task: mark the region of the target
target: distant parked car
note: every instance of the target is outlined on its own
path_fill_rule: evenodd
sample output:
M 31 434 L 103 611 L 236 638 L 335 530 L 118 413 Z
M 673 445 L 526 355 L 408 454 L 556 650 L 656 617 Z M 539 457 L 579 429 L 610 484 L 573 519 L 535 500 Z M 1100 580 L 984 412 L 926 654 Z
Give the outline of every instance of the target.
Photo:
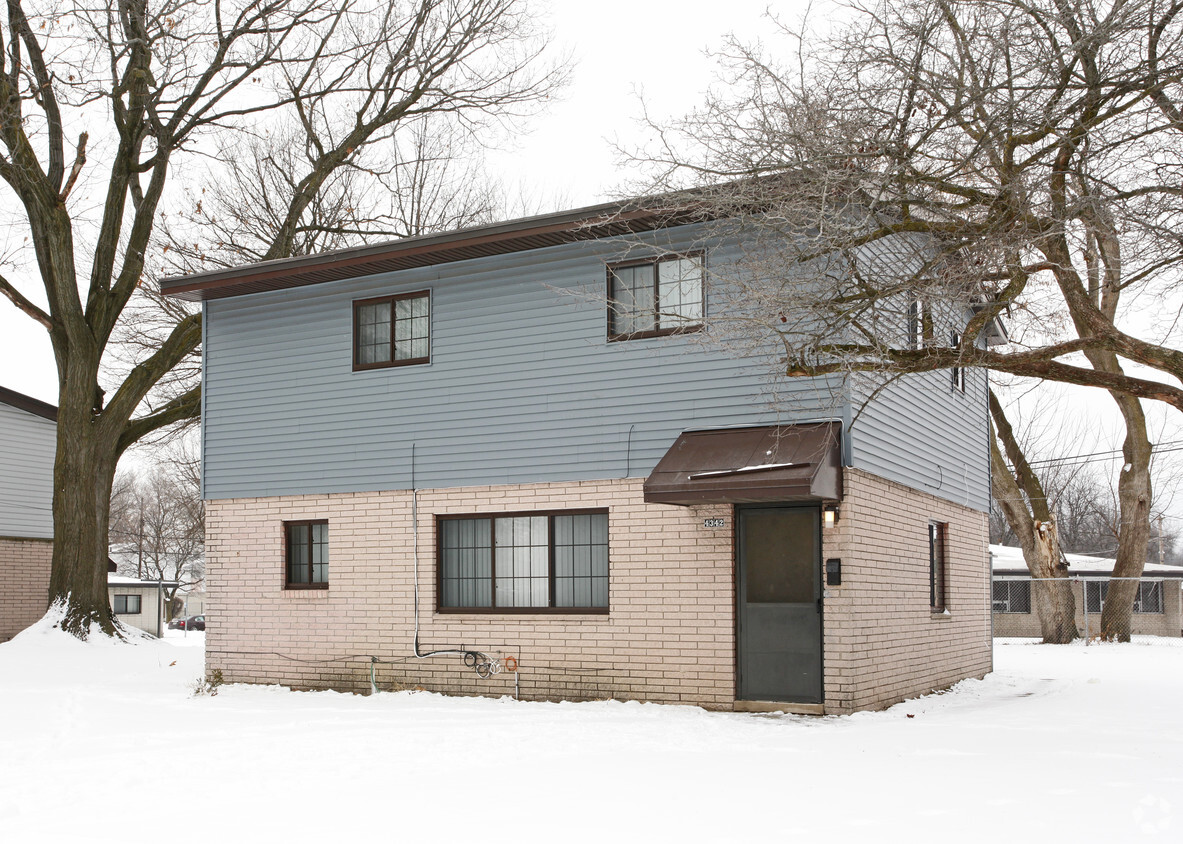
M 181 618 L 175 619 L 168 624 L 168 629 L 194 630 L 205 631 L 205 615 L 196 615 L 185 618 Z

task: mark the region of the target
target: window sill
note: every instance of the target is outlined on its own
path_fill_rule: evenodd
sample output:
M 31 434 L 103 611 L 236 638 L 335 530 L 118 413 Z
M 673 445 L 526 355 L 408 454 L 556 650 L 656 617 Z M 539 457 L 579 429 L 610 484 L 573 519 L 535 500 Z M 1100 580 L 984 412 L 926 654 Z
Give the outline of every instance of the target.
M 939 611 L 930 609 L 930 617 L 935 620 L 940 619 L 952 619 L 952 614 L 947 608 Z
M 582 615 L 609 616 L 609 608 L 577 608 L 555 607 L 518 607 L 512 608 L 504 607 L 472 608 L 436 607 L 436 613 L 443 615 L 500 615 L 545 616 L 577 616 Z
M 407 366 L 430 364 L 430 358 L 425 357 L 409 359 L 399 360 L 391 362 L 382 362 L 369 364 L 353 363 L 353 372 L 395 368 Z
M 693 333 L 702 331 L 704 327 L 700 322 L 696 324 L 670 328 L 649 330 L 623 334 L 609 334 L 607 338 L 608 342 L 622 342 Z
M 317 584 L 315 585 L 284 585 L 283 594 L 288 595 L 297 595 L 310 597 L 320 595 L 328 596 L 328 584 Z

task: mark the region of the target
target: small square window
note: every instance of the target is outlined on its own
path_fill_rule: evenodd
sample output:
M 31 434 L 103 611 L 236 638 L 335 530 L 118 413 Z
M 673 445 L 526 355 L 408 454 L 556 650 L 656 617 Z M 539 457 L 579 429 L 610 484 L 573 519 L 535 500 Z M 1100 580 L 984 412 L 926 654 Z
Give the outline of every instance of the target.
M 665 257 L 649 261 L 611 266 L 608 270 L 609 295 L 608 334 L 611 339 L 628 339 L 657 336 L 701 328 L 704 314 L 704 261 L 701 255 Z
M 353 305 L 354 320 L 353 345 L 353 368 L 357 370 L 430 363 L 430 296 L 428 290 L 413 293 L 355 301 Z
M 1031 610 L 1031 580 L 995 580 L 992 585 L 992 594 L 993 612 L 1000 613 L 1016 613 L 1029 614 Z
M 112 601 L 112 605 L 113 613 L 117 615 L 133 615 L 142 613 L 142 596 L 137 594 L 129 595 L 114 595 Z
M 329 552 L 328 541 L 328 521 L 285 522 L 285 586 L 290 589 L 326 589 L 328 585 Z

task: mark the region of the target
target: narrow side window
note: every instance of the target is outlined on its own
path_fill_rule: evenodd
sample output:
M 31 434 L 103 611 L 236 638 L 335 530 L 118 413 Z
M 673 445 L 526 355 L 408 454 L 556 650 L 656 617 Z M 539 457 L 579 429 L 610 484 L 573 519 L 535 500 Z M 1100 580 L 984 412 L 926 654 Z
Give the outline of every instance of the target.
M 929 556 L 930 606 L 933 612 L 944 612 L 946 608 L 947 562 L 946 552 L 947 538 L 947 523 L 931 522 L 928 527 L 929 537 Z

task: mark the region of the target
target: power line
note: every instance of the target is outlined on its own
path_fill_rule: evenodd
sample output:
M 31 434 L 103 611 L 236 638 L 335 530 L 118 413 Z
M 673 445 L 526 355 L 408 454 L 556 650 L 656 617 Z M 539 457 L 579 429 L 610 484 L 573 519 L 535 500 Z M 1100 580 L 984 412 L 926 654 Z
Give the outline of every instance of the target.
M 1028 465 L 1032 468 L 1059 465 L 1085 464 L 1096 462 L 1104 462 L 1123 455 L 1123 451 L 1119 449 L 1080 455 L 1073 455 L 1029 461 Z M 1178 440 L 1152 446 L 1152 454 L 1158 454 L 1174 452 L 1183 450 L 1183 440 Z

